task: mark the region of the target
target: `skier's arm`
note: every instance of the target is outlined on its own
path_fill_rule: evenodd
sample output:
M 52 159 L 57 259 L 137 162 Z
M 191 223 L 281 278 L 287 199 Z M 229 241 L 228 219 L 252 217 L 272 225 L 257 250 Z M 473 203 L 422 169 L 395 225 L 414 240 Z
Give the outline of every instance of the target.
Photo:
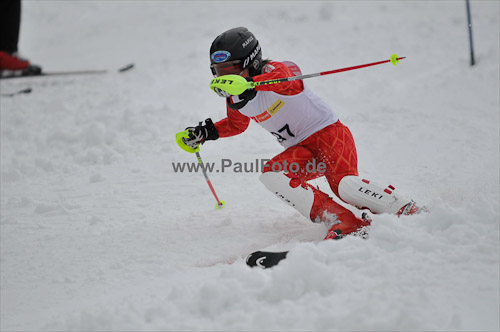
M 238 111 L 227 107 L 227 117 L 215 123 L 215 127 L 220 137 L 228 137 L 232 136 L 237 135 L 245 131 L 248 127 L 250 120 L 250 118 L 244 115 Z
M 291 70 L 285 64 L 278 62 L 271 62 L 264 67 L 264 74 L 259 75 L 252 77 L 253 81 L 257 82 L 269 80 L 285 78 L 294 76 Z M 272 91 L 279 94 L 284 95 L 294 95 L 302 92 L 304 88 L 302 80 L 293 81 L 277 84 L 264 85 L 256 86 L 255 89 L 257 91 Z

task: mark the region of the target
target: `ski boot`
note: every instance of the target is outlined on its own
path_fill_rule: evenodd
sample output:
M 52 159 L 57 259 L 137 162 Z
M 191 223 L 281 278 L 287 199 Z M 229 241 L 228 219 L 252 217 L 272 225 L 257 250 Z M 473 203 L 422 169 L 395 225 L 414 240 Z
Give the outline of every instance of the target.
M 396 215 L 399 217 L 403 215 L 407 216 L 408 215 L 413 215 L 418 214 L 424 212 L 428 212 L 428 209 L 424 206 L 420 207 L 416 205 L 415 201 L 411 200 L 408 204 L 404 206 L 398 211 Z
M 10 54 L 4 51 L 0 51 L 0 78 L 14 77 L 21 76 L 31 76 L 40 75 L 42 71 L 41 67 L 36 65 L 31 64 L 28 60 L 23 59 L 19 57 L 17 53 Z
M 367 213 L 362 213 L 360 227 L 354 230 L 348 231 L 344 230 L 344 232 L 338 227 L 342 224 L 338 224 L 331 226 L 326 237 L 323 239 L 326 240 L 331 239 L 338 240 L 350 235 L 354 236 L 358 236 L 363 239 L 368 239 L 369 235 L 370 225 L 372 220 Z

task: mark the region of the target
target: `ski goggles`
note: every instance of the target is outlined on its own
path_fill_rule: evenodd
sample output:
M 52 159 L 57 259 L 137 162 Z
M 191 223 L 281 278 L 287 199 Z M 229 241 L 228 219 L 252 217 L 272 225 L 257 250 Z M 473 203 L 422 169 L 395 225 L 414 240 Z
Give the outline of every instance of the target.
M 210 66 L 213 75 L 218 77 L 219 76 L 233 74 L 239 75 L 240 74 L 244 71 L 243 65 L 243 61 L 241 60 L 233 60 L 235 61 L 224 62 L 215 64 L 211 64 Z

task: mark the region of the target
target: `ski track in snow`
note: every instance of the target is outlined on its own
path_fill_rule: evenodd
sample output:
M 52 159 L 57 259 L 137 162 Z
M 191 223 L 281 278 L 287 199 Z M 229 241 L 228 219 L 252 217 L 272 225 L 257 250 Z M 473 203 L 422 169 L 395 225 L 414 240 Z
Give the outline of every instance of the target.
M 219 330 L 353 330 L 390 331 L 417 330 L 499 330 L 499 3 L 495 1 L 471 1 L 477 66 L 469 68 L 465 6 L 463 1 L 421 2 L 409 1 L 335 2 L 69 2 L 23 2 L 20 51 L 47 71 L 114 68 L 133 61 L 137 67 L 130 72 L 101 75 L 23 79 L 0 81 L 2 93 L 33 87 L 32 94 L 1 98 L 1 331 Z M 220 198 L 227 202 L 226 208 L 218 211 L 201 173 L 174 173 L 173 162 L 196 162 L 196 158 L 176 147 L 173 134 L 210 116 L 215 121 L 225 116 L 224 102 L 209 90 L 208 48 L 218 33 L 235 26 L 246 26 L 257 35 L 266 57 L 297 62 L 305 74 L 386 59 L 394 52 L 407 57 L 395 68 L 385 65 L 309 80 L 305 83 L 332 106 L 352 132 L 357 143 L 360 175 L 383 184 L 391 184 L 430 209 L 430 214 L 399 218 L 387 215 L 375 216 L 369 241 L 349 237 L 340 241 L 321 241 L 326 231 L 323 225 L 312 224 L 267 191 L 258 180 L 259 173 L 238 173 L 232 169 L 209 175 Z M 280 153 L 281 149 L 272 136 L 253 123 L 243 135 L 206 143 L 201 152 L 204 161 L 219 164 L 223 158 L 248 163 Z M 292 250 L 285 261 L 270 270 L 250 269 L 244 263 L 247 253 L 258 250 Z M 324 179 L 314 183 L 330 193 Z

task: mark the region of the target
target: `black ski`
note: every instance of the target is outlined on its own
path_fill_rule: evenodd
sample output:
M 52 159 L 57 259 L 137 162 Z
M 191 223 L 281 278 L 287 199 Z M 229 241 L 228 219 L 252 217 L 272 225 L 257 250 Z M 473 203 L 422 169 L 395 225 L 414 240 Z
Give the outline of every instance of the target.
M 17 75 L 10 76 L 0 77 L 0 79 L 10 79 L 30 77 L 36 77 L 59 76 L 64 76 L 81 75 L 104 74 L 110 71 L 108 70 L 79 70 L 77 71 L 70 71 L 48 72 L 43 72 L 38 73 L 28 72 Z M 122 67 L 118 69 L 118 72 L 124 72 L 134 68 L 134 64 L 131 63 Z
M 246 264 L 251 267 L 269 268 L 279 264 L 280 261 L 286 258 L 288 251 L 278 252 L 257 251 L 252 253 L 248 256 L 246 260 Z

